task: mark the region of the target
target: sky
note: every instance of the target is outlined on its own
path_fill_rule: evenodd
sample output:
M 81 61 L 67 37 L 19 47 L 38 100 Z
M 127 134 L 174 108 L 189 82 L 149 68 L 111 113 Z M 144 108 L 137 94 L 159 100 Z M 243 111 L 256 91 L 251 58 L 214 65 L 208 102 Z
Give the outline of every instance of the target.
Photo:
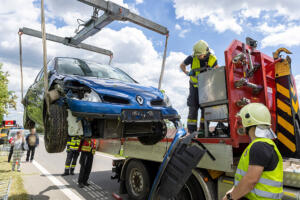
M 112 1 L 129 9 L 133 12 L 168 28 L 170 34 L 168 42 L 166 65 L 162 87 L 181 116 L 184 122 L 187 117 L 188 108 L 185 103 L 188 95 L 188 77 L 180 71 L 179 66 L 187 56 L 191 55 L 193 46 L 200 39 L 205 40 L 214 51 L 217 57 L 220 66 L 224 65 L 224 51 L 234 39 L 242 41 L 248 36 L 258 41 L 258 49 L 271 56 L 274 51 L 281 47 L 285 47 L 292 51 L 292 70 L 298 84 L 298 95 L 300 91 L 300 62 L 300 44 L 300 0 L 254 0 L 250 1 L 236 0 L 212 0 L 208 3 L 204 0 L 114 0 Z M 156 33 L 129 22 L 114 21 L 93 36 L 83 42 L 111 50 L 114 54 L 112 65 L 121 68 L 141 84 L 157 87 L 158 83 L 165 41 L 165 37 Z M 19 56 L 18 29 L 24 27 L 40 30 L 40 0 L 1 0 L 0 15 L 0 63 L 3 63 L 3 70 L 9 72 L 9 89 L 15 92 L 18 97 L 17 110 L 10 109 L 5 119 L 15 119 L 21 125 L 23 120 L 23 108 L 21 100 Z M 72 37 L 78 25 L 77 19 L 84 21 L 90 20 L 93 8 L 76 0 L 45 0 L 46 32 L 64 37 Z M 24 95 L 42 67 L 42 40 L 24 35 L 22 36 L 23 52 Z M 48 60 L 56 56 L 68 56 L 82 58 L 108 64 L 109 59 L 107 56 L 76 49 L 59 44 L 47 41 L 47 56 Z

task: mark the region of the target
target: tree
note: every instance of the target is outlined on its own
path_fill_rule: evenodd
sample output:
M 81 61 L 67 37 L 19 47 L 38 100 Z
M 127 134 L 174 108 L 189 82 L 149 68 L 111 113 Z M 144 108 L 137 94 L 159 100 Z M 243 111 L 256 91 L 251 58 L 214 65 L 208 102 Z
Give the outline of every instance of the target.
M 2 69 L 2 63 L 0 63 L 0 123 L 1 123 L 5 114 L 8 114 L 8 108 L 12 108 L 16 109 L 16 101 L 17 97 L 14 93 L 14 91 L 9 91 L 8 88 L 8 76 L 9 76 L 8 72 L 3 72 Z

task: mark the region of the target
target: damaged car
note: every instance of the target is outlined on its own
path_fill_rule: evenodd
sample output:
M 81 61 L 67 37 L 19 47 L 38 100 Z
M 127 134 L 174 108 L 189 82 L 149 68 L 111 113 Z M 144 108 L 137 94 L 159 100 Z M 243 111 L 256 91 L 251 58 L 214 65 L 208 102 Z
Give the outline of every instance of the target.
M 81 135 L 85 137 L 100 138 L 116 138 L 137 137 L 140 142 L 146 145 L 152 145 L 164 138 L 167 132 L 166 120 L 175 121 L 179 119 L 178 113 L 171 105 L 169 99 L 165 93 L 153 87 L 147 87 L 140 84 L 123 71 L 118 68 L 110 66 L 76 58 L 62 57 L 56 57 L 47 63 L 49 89 L 45 96 L 43 69 L 39 72 L 34 82 L 29 88 L 23 101 L 24 107 L 24 127 L 27 129 L 33 128 L 36 124 L 43 125 L 45 132 L 45 146 L 47 151 L 51 153 L 62 152 L 66 145 L 68 136 Z

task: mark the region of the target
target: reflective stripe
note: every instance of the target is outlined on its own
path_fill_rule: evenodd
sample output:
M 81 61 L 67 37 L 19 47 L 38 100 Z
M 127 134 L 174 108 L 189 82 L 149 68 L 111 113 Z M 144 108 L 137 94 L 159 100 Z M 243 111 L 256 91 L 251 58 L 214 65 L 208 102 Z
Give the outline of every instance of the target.
M 273 193 L 265 191 L 259 190 L 255 188 L 250 192 L 253 193 L 261 197 L 263 197 L 273 199 L 282 199 L 283 195 L 283 193 Z
M 271 186 L 275 187 L 279 187 L 283 186 L 283 183 L 281 182 L 276 181 L 263 178 L 260 178 L 258 182 L 259 183 L 260 183 Z M 236 174 L 238 174 L 242 176 L 245 176 L 247 172 L 244 171 L 240 169 L 237 169 L 236 172 Z
M 197 125 L 197 119 L 187 119 L 187 124 L 190 125 Z
M 75 165 L 71 165 L 71 168 L 75 168 L 77 166 Z
M 70 168 L 70 166 L 66 165 L 65 166 L 66 169 Z
M 283 195 L 283 193 L 274 193 L 263 191 L 255 188 L 250 192 L 258 196 L 272 199 L 282 199 Z M 234 183 L 235 186 L 237 186 L 239 182 L 240 181 L 235 180 Z

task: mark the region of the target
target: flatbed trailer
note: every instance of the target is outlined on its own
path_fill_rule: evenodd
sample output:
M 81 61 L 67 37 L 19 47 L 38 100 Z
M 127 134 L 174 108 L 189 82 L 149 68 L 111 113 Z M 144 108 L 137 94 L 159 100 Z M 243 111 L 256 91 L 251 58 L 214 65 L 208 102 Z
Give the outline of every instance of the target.
M 257 42 L 248 37 L 245 44 L 235 39 L 225 51 L 226 66 L 198 74 L 199 102 L 204 111 L 205 132 L 199 132 L 196 140 L 202 143 L 209 150 L 216 160 L 214 161 L 206 154 L 192 171 L 192 174 L 181 189 L 176 199 L 205 199 L 210 200 L 221 199 L 234 183 L 234 175 L 240 156 L 250 141 L 242 126 L 241 120 L 236 115 L 243 106 L 251 102 L 259 102 L 265 104 L 271 112 L 272 128 L 277 135 L 276 143 L 284 159 L 284 190 L 283 199 L 300 199 L 300 119 L 298 99 L 295 82 L 291 72 L 291 60 L 287 55 L 285 59 L 280 56 L 280 52 L 291 53 L 283 47 L 273 53 L 273 58 L 256 50 Z M 120 193 L 128 193 L 131 199 L 147 199 L 155 177 L 174 136 L 176 129 L 168 131 L 167 137 L 154 145 L 143 145 L 136 138 L 101 140 L 100 145 L 100 151 L 112 154 L 121 154 L 124 158 L 114 161 L 113 170 L 116 174 L 115 178 L 120 182 Z M 213 130 L 209 130 L 212 123 L 218 123 Z M 178 172 L 182 169 L 178 166 L 174 166 Z M 180 177 L 173 176 L 180 181 Z
M 123 158 L 117 159 L 113 161 L 113 170 L 116 174 L 115 178 L 120 181 L 120 193 L 128 193 L 131 199 L 144 199 L 144 194 L 149 192 L 153 180 L 168 148 L 172 141 L 172 138 L 167 138 L 154 145 L 143 145 L 136 139 L 131 138 L 123 141 L 117 140 L 100 140 L 100 151 L 115 155 L 119 153 L 118 149 L 121 150 Z M 189 179 L 180 195 L 184 195 L 184 199 L 202 199 L 211 200 L 222 199 L 226 192 L 233 186 L 234 180 L 234 174 L 239 160 L 239 156 L 234 156 L 234 151 L 231 145 L 223 144 L 204 144 L 209 151 L 213 154 L 216 159 L 215 161 L 211 160 L 208 155 L 205 155 L 198 164 L 196 169 L 193 170 L 191 178 Z M 300 159 L 285 158 L 283 162 L 284 170 L 284 194 L 283 199 L 295 199 L 300 200 Z M 136 189 L 143 185 L 142 190 Z M 147 183 L 142 181 L 150 181 Z M 132 165 L 137 167 L 131 167 Z

